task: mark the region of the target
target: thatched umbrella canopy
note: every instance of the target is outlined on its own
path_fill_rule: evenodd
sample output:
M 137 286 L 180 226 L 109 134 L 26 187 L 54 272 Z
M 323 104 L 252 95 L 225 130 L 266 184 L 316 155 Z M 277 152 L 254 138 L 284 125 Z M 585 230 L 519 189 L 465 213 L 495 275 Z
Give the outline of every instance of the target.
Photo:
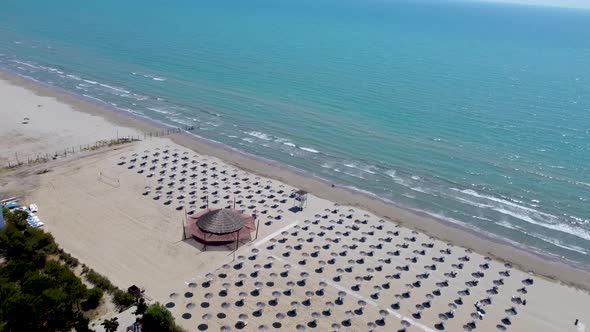
M 221 234 L 234 232 L 240 230 L 243 226 L 245 222 L 245 216 L 236 210 L 228 209 L 220 209 L 216 210 L 210 210 L 199 216 L 196 223 L 202 230 L 213 233 Z
M 234 241 L 238 238 L 246 238 L 250 237 L 250 233 L 255 230 L 254 217 L 243 213 L 237 210 L 224 208 L 226 209 L 206 209 L 197 214 L 188 216 L 188 229 L 192 236 L 198 240 L 205 242 L 229 242 Z

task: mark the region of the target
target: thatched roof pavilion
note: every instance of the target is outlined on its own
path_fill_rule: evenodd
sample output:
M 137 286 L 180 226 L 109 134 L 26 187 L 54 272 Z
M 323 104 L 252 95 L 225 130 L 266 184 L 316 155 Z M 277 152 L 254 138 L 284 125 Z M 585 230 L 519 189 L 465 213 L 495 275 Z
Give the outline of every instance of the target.
M 207 244 L 214 243 L 226 243 L 249 237 L 251 232 L 255 230 L 254 217 L 233 209 L 206 209 L 195 215 L 188 216 L 188 231 L 192 237 L 199 241 Z

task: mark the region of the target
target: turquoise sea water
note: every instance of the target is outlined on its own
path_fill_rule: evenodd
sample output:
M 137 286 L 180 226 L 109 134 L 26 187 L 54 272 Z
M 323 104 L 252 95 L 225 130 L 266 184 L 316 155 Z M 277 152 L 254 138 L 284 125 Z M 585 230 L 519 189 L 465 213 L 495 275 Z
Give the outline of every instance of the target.
M 194 124 L 198 135 L 261 156 L 285 163 L 333 182 L 358 189 L 453 222 L 462 223 L 537 249 L 589 265 L 590 257 L 590 11 L 437 1 L 317 0 L 203 0 L 55 1 L 7 0 L 0 2 L 0 69 L 35 79 L 129 112 L 141 114 L 171 125 Z

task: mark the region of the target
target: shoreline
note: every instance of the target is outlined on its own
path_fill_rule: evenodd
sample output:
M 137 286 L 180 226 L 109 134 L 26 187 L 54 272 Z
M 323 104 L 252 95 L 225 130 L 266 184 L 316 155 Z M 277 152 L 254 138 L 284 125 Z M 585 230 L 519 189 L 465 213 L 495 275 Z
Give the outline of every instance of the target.
M 369 211 L 382 218 L 394 221 L 405 227 L 419 231 L 449 243 L 471 249 L 481 254 L 512 263 L 523 271 L 532 271 L 537 275 L 583 289 L 590 290 L 589 266 L 573 266 L 576 262 L 564 261 L 549 254 L 536 252 L 531 248 L 523 248 L 512 242 L 471 228 L 432 217 L 423 212 L 416 211 L 401 207 L 378 197 L 338 185 L 334 187 L 328 181 L 281 163 L 245 153 L 239 150 L 191 133 L 172 134 L 168 137 L 176 143 L 199 153 L 219 158 L 229 164 L 249 172 L 268 177 L 307 191 L 319 197 L 343 205 L 349 205 Z M 0 72 L 0 79 L 29 90 L 38 95 L 54 98 L 83 113 L 101 117 L 114 124 L 139 130 L 143 132 L 158 130 L 167 126 L 151 119 L 134 114 L 120 111 L 108 106 L 93 102 L 75 94 L 40 82 L 32 81 L 8 72 Z

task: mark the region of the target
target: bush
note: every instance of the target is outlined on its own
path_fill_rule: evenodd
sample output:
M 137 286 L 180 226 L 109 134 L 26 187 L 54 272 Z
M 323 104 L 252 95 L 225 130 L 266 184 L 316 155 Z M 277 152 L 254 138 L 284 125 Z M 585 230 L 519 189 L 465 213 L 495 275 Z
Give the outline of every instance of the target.
M 149 306 L 148 307 L 142 319 L 143 329 L 146 332 L 166 332 L 170 331 L 175 326 L 174 319 L 171 314 L 163 305 L 157 303 Z
M 113 303 L 120 309 L 126 308 L 132 305 L 135 301 L 135 297 L 131 294 L 127 292 L 123 291 L 119 289 L 116 289 L 113 293 Z
M 99 288 L 93 288 L 89 290 L 88 290 L 86 294 L 85 300 L 81 303 L 83 310 L 87 310 L 94 309 L 100 304 L 100 301 L 103 295 L 103 291 Z
M 61 250 L 60 254 L 60 258 L 69 266 L 74 267 L 78 266 L 79 262 L 79 260 L 68 253 L 62 250 Z
M 110 280 L 91 269 L 90 269 L 86 275 L 86 278 L 88 282 L 101 289 L 104 291 L 111 293 L 115 290 L 115 288 L 110 281 Z
M 14 224 L 19 230 L 23 230 L 27 228 L 28 222 L 27 224 L 28 213 L 24 211 L 20 210 L 15 210 L 11 211 L 5 208 L 3 209 L 4 217 L 4 218 L 7 223 Z
M 32 251 L 40 252 L 48 255 L 53 254 L 57 251 L 57 246 L 53 237 L 51 234 L 47 233 L 40 229 L 28 228 L 23 233 L 28 243 L 28 249 Z

